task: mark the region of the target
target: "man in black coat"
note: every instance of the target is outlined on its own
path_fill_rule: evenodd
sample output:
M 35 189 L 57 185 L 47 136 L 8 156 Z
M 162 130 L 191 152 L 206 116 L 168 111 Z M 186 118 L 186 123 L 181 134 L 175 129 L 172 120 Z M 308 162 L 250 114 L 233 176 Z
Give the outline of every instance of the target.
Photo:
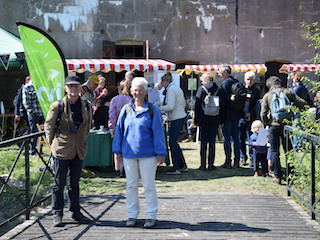
M 249 132 L 250 126 L 253 121 L 257 119 L 257 115 L 261 113 L 256 114 L 256 105 L 258 101 L 260 98 L 260 91 L 255 85 L 255 83 L 256 77 L 254 72 L 246 72 L 245 76 L 244 77 L 245 86 L 247 90 L 247 94 L 245 106 L 243 110 L 244 111 L 244 115 L 239 121 L 239 128 L 240 150 L 240 154 L 241 164 L 246 166 L 246 162 L 248 158 L 247 153 L 246 141 L 248 137 L 249 136 L 250 136 Z M 253 165 L 252 158 L 250 152 L 250 148 L 249 150 L 250 158 L 250 162 L 253 167 Z

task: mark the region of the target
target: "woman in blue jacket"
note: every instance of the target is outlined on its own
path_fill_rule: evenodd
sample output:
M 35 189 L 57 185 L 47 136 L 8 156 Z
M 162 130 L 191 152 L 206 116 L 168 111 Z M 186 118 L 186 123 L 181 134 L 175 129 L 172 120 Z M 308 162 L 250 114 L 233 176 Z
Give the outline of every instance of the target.
M 123 162 L 126 174 L 127 181 L 126 188 L 126 202 L 128 213 L 128 219 L 125 226 L 131 227 L 135 226 L 138 215 L 140 211 L 138 195 L 139 179 L 141 175 L 142 183 L 144 188 L 147 208 L 146 217 L 145 228 L 150 228 L 155 227 L 158 208 L 158 201 L 155 180 L 157 165 L 163 163 L 166 155 L 166 147 L 161 114 L 159 108 L 155 105 L 146 102 L 147 88 L 148 83 L 145 78 L 139 77 L 135 77 L 132 82 L 130 91 L 134 99 L 122 108 L 117 124 L 112 147 L 118 161 Z

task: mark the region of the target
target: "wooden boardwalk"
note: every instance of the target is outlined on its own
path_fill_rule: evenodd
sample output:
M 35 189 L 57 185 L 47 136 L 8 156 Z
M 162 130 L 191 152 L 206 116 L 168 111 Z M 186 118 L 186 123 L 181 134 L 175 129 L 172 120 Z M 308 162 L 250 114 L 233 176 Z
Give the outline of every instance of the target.
M 63 220 L 66 224 L 63 228 L 52 228 L 52 216 L 49 207 L 36 217 L 18 226 L 0 238 L 1 239 L 55 239 L 67 240 L 76 239 L 104 240 L 133 239 L 239 239 L 271 239 L 276 240 L 291 239 L 320 239 L 320 226 L 314 221 L 310 220 L 310 216 L 303 212 L 300 207 L 291 200 L 273 195 L 247 195 L 224 193 L 204 193 L 202 194 L 159 194 L 159 210 L 157 226 L 153 229 L 143 229 L 145 205 L 143 199 L 140 199 L 141 211 L 137 227 L 131 228 L 125 228 L 126 213 L 125 196 L 115 195 L 87 196 L 81 199 L 82 205 L 85 210 L 84 214 L 94 220 L 90 225 L 79 225 L 71 219 L 70 213 L 66 208 Z

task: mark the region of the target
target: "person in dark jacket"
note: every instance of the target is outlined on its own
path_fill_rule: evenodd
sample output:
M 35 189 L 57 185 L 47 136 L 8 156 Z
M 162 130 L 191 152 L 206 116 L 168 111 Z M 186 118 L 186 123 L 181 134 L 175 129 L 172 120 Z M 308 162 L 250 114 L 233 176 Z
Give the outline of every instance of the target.
M 25 79 L 25 83 L 21 85 L 21 86 L 17 91 L 17 93 L 13 101 L 14 108 L 15 120 L 18 124 L 17 130 L 18 129 L 19 129 L 18 134 L 19 135 L 29 131 L 29 123 L 28 121 L 26 109 L 24 108 L 22 100 L 22 94 L 24 86 L 29 83 L 30 79 L 32 79 L 28 75 Z
M 201 145 L 200 149 L 201 163 L 199 169 L 204 171 L 207 170 L 213 170 L 217 167 L 214 166 L 215 154 L 215 142 L 218 131 L 218 127 L 222 124 L 224 120 L 225 98 L 222 90 L 218 88 L 217 84 L 213 81 L 213 77 L 211 73 L 204 73 L 200 79 L 203 86 L 199 88 L 196 95 L 195 108 L 195 116 L 194 120 L 195 124 L 200 127 L 200 135 Z M 220 108 L 218 116 L 209 116 L 204 114 L 203 108 L 204 100 L 207 94 L 203 87 L 205 87 L 212 95 L 216 94 L 219 98 L 219 104 Z M 209 142 L 208 161 L 208 167 L 206 167 L 207 151 L 208 144 Z
M 311 97 L 310 97 L 308 89 L 306 88 L 302 81 L 302 74 L 300 73 L 298 73 L 294 75 L 293 80 L 293 84 L 292 91 L 296 94 L 301 98 L 305 100 L 310 106 L 312 103 Z
M 235 111 L 231 109 L 231 88 L 232 84 L 237 82 L 238 80 L 233 78 L 231 75 L 231 67 L 228 65 L 220 65 L 219 68 L 219 75 L 223 80 L 221 87 L 224 93 L 226 100 L 225 114 L 225 118 L 222 130 L 224 139 L 225 163 L 220 167 L 227 168 L 232 168 L 231 163 L 231 137 L 233 141 L 234 159 L 234 167 L 239 168 L 240 166 L 240 152 L 239 131 L 238 124 L 241 117 L 243 117 L 243 111 Z
M 240 160 L 242 165 L 246 165 L 246 162 L 248 158 L 247 154 L 247 150 L 246 141 L 247 140 L 250 133 L 249 129 L 250 123 L 251 123 L 255 120 L 257 115 L 256 112 L 256 107 L 257 103 L 260 98 L 260 91 L 255 85 L 255 83 L 256 77 L 254 72 L 248 71 L 250 72 L 246 72 L 244 78 L 245 86 L 247 90 L 247 94 L 245 106 L 243 110 L 244 111 L 244 115 L 239 121 L 239 129 L 240 151 Z M 252 167 L 253 165 L 252 154 L 251 148 L 249 145 L 250 163 Z
M 269 141 L 270 145 L 271 158 L 273 166 L 273 170 L 275 177 L 273 182 L 277 184 L 281 184 L 281 180 L 282 174 L 280 160 L 280 153 L 279 149 L 280 145 L 280 137 L 284 146 L 285 143 L 285 139 L 284 135 L 283 130 L 285 123 L 283 122 L 278 122 L 273 119 L 271 115 L 271 104 L 274 93 L 279 94 L 281 90 L 286 95 L 290 102 L 300 108 L 301 108 L 308 103 L 296 94 L 292 92 L 292 90 L 281 87 L 281 80 L 276 76 L 270 76 L 266 81 L 266 85 L 270 90 L 263 97 L 261 105 L 261 114 L 260 112 L 261 119 L 265 125 L 269 125 L 268 136 Z M 289 140 L 289 151 L 292 147 Z

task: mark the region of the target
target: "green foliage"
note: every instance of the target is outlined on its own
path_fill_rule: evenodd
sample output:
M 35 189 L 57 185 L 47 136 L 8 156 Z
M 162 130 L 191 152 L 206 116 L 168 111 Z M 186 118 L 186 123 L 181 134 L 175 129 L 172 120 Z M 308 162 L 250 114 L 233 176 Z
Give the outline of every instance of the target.
M 318 49 L 320 48 L 320 26 L 318 22 L 316 22 L 309 24 L 305 22 L 302 22 L 301 25 L 306 31 L 305 37 L 312 42 L 309 46 L 312 47 L 317 50 Z M 316 50 L 316 54 L 315 56 L 312 60 L 316 63 L 319 63 L 320 57 L 319 51 L 318 53 Z
M 288 177 L 292 183 L 290 187 L 301 194 L 306 201 L 310 201 L 311 185 L 311 143 L 303 140 L 303 146 L 300 148 L 304 150 L 300 152 L 293 150 L 287 153 L 287 160 L 289 165 L 292 170 Z M 290 106 L 289 108 L 298 116 L 289 124 L 295 127 L 296 129 L 292 136 L 306 136 L 307 133 L 319 136 L 320 128 L 320 119 L 316 119 L 316 113 L 309 111 L 313 108 L 319 108 L 319 101 L 313 106 L 307 106 L 301 113 L 297 107 Z M 305 37 L 311 41 L 310 47 L 315 48 L 315 57 L 311 60 L 316 64 L 320 63 L 320 56 L 319 52 L 320 44 L 320 26 L 318 22 L 310 24 L 304 22 L 300 24 L 306 31 Z M 316 146 L 315 165 L 316 196 L 319 196 L 320 192 L 320 153 L 319 155 L 320 146 Z M 315 93 L 320 90 L 320 82 L 311 80 L 306 77 L 303 77 L 302 81 L 307 85 L 311 92 Z M 318 212 L 320 208 L 318 203 L 316 208 Z M 319 68 L 316 74 L 319 75 Z

